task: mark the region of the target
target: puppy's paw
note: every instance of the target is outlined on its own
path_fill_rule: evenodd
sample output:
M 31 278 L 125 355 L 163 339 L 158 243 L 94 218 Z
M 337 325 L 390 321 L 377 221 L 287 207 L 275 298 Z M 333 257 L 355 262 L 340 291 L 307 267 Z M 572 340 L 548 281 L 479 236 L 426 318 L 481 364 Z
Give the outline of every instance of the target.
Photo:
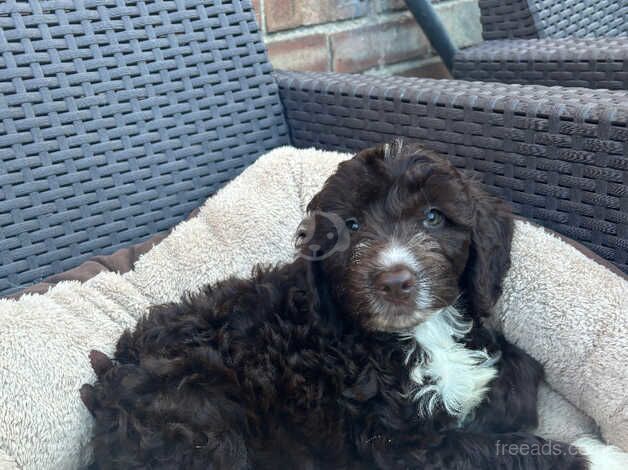
M 106 354 L 96 350 L 91 350 L 89 354 L 90 363 L 98 378 L 99 378 L 109 370 L 113 367 L 113 363 Z
M 93 386 L 89 384 L 84 384 L 80 390 L 80 395 L 81 399 L 86 407 L 93 416 L 98 404 L 95 395 L 95 391 Z
M 89 361 L 98 379 L 101 380 L 106 373 L 112 369 L 114 365 L 110 358 L 105 354 L 96 350 L 91 350 L 89 354 Z M 95 415 L 100 406 L 97 391 L 95 387 L 89 384 L 84 384 L 80 390 L 80 397 L 86 407 L 92 415 Z
M 589 470 L 624 470 L 628 469 L 628 453 L 624 452 L 620 449 L 614 446 L 605 444 L 597 439 L 589 437 L 584 437 L 575 441 L 573 445 L 589 460 L 590 464 Z

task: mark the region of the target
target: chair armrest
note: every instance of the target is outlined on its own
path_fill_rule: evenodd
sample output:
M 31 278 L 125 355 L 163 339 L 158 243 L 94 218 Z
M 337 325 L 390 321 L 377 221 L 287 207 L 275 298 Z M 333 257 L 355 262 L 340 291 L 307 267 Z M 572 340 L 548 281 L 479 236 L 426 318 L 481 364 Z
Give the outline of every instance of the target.
M 420 140 L 426 145 L 445 154 L 458 167 L 479 175 L 488 190 L 511 203 L 515 212 L 581 242 L 598 254 L 614 263 L 628 273 L 628 128 L 628 92 L 489 83 L 324 73 L 311 73 L 276 71 L 275 75 L 294 145 L 353 151 L 399 136 Z
M 535 84 L 550 86 L 566 86 L 623 90 L 628 89 L 628 36 L 615 38 L 573 38 L 551 39 L 528 39 L 487 41 L 480 45 L 457 51 L 454 60 L 453 74 L 455 78 L 466 80 L 496 81 L 506 83 Z

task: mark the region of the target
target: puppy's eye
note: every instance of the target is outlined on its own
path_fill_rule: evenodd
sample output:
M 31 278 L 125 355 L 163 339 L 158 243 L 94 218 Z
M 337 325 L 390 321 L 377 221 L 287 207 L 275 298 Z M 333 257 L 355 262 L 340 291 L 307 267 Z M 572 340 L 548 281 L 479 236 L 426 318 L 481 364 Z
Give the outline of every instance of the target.
M 441 212 L 435 209 L 430 209 L 425 213 L 425 217 L 423 221 L 424 226 L 431 228 L 436 228 L 441 226 L 444 222 L 444 218 Z
M 357 231 L 360 227 L 359 222 L 354 218 L 349 218 L 345 220 L 345 224 L 348 229 L 352 231 Z

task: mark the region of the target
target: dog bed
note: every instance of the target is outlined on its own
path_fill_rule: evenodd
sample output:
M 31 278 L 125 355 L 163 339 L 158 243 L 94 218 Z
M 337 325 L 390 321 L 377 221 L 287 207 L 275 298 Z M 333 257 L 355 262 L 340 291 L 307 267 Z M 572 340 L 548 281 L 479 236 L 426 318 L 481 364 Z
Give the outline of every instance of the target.
M 27 294 L 18 299 L 0 299 L 0 469 L 72 469 L 85 465 L 90 459 L 88 444 L 92 422 L 78 395 L 81 384 L 95 380 L 86 354 L 93 348 L 112 354 L 116 340 L 125 328 L 131 328 L 151 304 L 178 300 L 182 293 L 233 274 L 246 276 L 255 262 L 274 263 L 291 260 L 294 232 L 304 214 L 306 204 L 346 154 L 283 147 L 268 153 L 203 205 L 196 217 L 184 222 L 138 260 L 131 271 L 121 274 L 104 270 L 85 282 L 65 281 L 51 287 L 45 294 Z M 493 321 L 507 336 L 545 364 L 548 384 L 541 389 L 541 420 L 538 434 L 571 442 L 582 434 L 594 432 L 597 426 L 608 441 L 628 450 L 628 421 L 626 364 L 628 360 L 627 278 L 601 265 L 584 250 L 535 225 L 520 220 L 516 221 L 511 268 L 505 281 L 504 293 L 497 306 Z

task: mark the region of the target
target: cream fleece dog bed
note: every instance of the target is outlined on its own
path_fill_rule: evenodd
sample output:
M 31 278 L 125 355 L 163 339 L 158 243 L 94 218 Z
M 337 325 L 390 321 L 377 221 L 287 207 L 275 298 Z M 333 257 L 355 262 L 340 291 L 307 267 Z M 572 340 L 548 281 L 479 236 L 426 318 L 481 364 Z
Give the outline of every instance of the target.
M 304 213 L 307 202 L 347 154 L 280 148 L 268 153 L 206 203 L 196 217 L 179 225 L 167 238 L 137 261 L 134 270 L 123 275 L 103 272 L 85 283 L 62 282 L 43 295 L 27 295 L 18 300 L 0 299 L 0 469 L 74 469 L 88 462 L 91 418 L 78 396 L 81 384 L 95 380 L 86 355 L 93 348 L 112 354 L 116 340 L 125 328 L 131 328 L 151 304 L 178 300 L 182 293 L 231 274 L 247 275 L 254 263 L 289 261 L 292 256 L 293 234 Z M 568 441 L 595 430 L 594 418 L 605 439 L 628 450 L 627 366 L 628 360 L 628 282 L 587 257 L 572 246 L 540 228 L 518 220 L 515 231 L 511 269 L 505 282 L 504 294 L 497 307 L 494 319 L 508 337 L 546 364 L 548 384 L 541 390 L 541 419 L 539 434 Z

